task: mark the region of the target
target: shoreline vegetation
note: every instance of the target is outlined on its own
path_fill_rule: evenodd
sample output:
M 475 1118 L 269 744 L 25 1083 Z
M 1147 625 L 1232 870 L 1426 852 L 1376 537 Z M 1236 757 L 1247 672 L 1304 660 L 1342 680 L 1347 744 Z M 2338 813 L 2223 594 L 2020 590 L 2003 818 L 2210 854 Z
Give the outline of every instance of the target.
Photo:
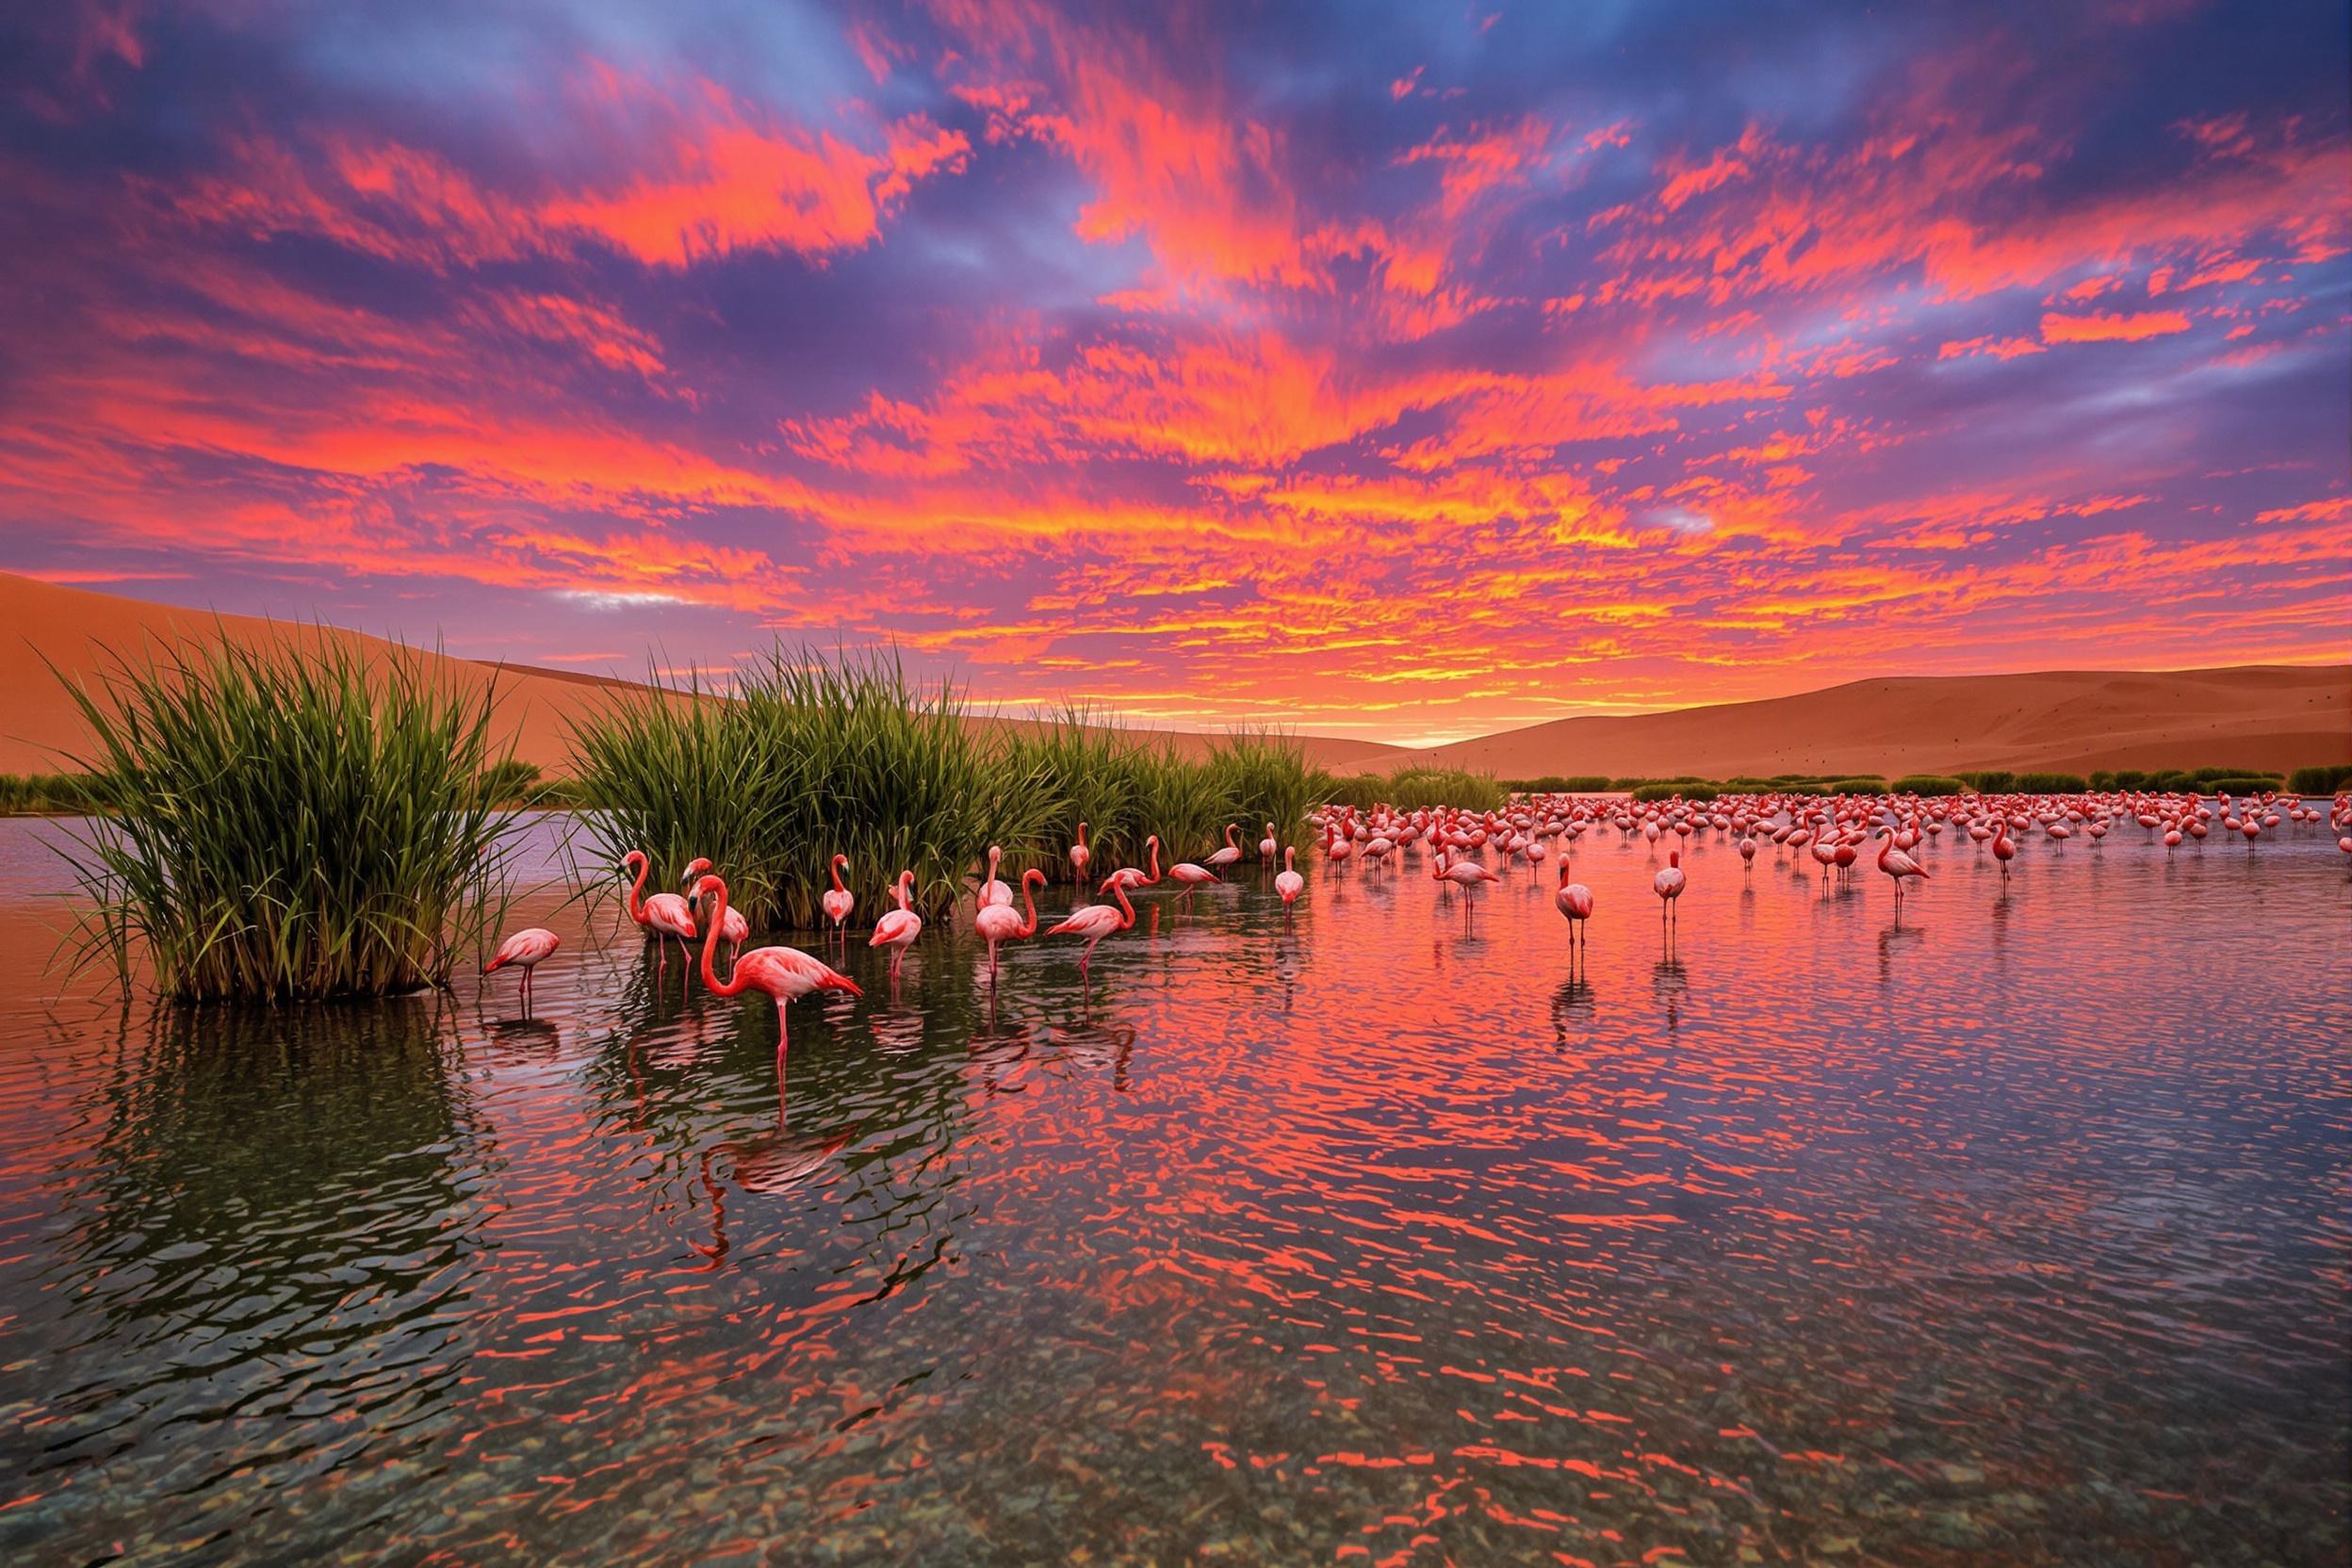
M 505 907 L 509 853 L 530 809 L 571 812 L 570 879 L 581 898 L 617 890 L 622 855 L 645 850 L 656 888 L 674 887 L 698 856 L 724 865 L 755 930 L 815 930 L 833 856 L 848 856 L 845 880 L 867 917 L 883 910 L 900 872 L 914 873 L 914 906 L 931 920 L 951 914 L 989 845 L 1002 846 L 1008 878 L 1033 867 L 1064 883 L 1076 825 L 1088 824 L 1094 874 L 1143 862 L 1154 836 L 1164 863 L 1203 858 L 1227 841 L 1298 842 L 1319 805 L 1499 810 L 1516 794 L 1629 792 L 1636 801 L 1705 800 L 1738 792 L 1787 794 L 2075 792 L 2094 788 L 2326 793 L 2352 783 L 2352 767 L 2278 774 L 2222 766 L 2157 773 L 1661 779 L 1563 776 L 1516 779 L 1414 762 L 1383 774 L 1336 775 L 1313 763 L 1299 740 L 1272 728 L 1235 729 L 1193 754 L 1078 705 L 1022 720 L 981 709 L 954 682 L 911 680 L 894 651 L 830 654 L 777 645 L 718 692 L 694 682 L 622 686 L 569 724 L 570 776 L 551 778 L 495 743 L 501 688 L 452 686 L 414 648 L 369 660 L 325 637 L 294 638 L 263 647 L 222 640 L 105 661 L 94 677 L 64 680 L 93 741 L 72 772 L 0 776 L 0 812 L 80 816 L 61 848 L 88 908 L 71 942 L 74 967 L 104 963 L 128 984 L 135 951 L 148 957 L 157 989 L 185 1001 L 378 996 L 446 985 L 460 956 L 477 951 Z

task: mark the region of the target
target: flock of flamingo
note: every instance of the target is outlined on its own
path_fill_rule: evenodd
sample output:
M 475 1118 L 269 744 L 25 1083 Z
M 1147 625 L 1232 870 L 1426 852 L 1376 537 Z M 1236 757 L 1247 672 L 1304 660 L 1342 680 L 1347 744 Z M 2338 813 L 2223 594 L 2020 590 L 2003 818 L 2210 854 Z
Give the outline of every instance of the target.
M 1614 797 L 1525 795 L 1502 810 L 1323 807 L 1309 817 L 1327 867 L 1400 868 L 1409 854 L 1427 854 L 1429 880 L 1461 893 L 1466 928 L 1472 915 L 1471 892 L 1520 864 L 1533 876 L 1554 853 L 1560 858 L 1554 905 L 1567 923 L 1572 958 L 1581 952 L 1596 902 L 1592 889 L 1571 880 L 1573 847 L 1585 834 L 1609 830 L 1654 844 L 1709 831 L 1728 835 L 1746 868 L 1769 843 L 1779 856 L 1809 856 L 1821 871 L 1823 890 L 1856 865 L 1875 841 L 1875 868 L 1888 878 L 1899 921 L 1907 884 L 1930 881 L 1930 872 L 1910 851 L 1948 831 L 1963 835 L 1999 862 L 2004 880 L 2023 843 L 2040 840 L 2059 856 L 2079 836 L 2094 848 L 2112 832 L 2135 826 L 2171 851 L 2220 833 L 2253 844 L 2286 828 L 2325 824 L 2352 859 L 2352 794 L 2324 806 L 2284 793 L 2246 798 L 2117 791 L 2067 795 L 1821 796 L 1768 793 L 1640 804 Z M 642 851 L 625 856 L 627 914 L 653 943 L 676 941 L 691 966 L 693 942 L 701 941 L 699 975 L 711 994 L 729 998 L 755 989 L 775 1002 L 783 1054 L 788 1003 L 821 990 L 863 994 L 856 981 L 816 956 L 785 945 L 749 947 L 749 923 L 730 905 L 727 885 L 702 858 L 689 863 L 678 892 L 643 893 L 651 862 Z M 1161 868 L 1159 837 L 1146 839 L 1147 866 L 1116 868 L 1098 886 L 1110 900 L 1079 906 L 1043 935 L 1083 939 L 1082 976 L 1102 940 L 1135 925 L 1131 891 L 1173 883 L 1185 901 L 1245 859 L 1235 825 L 1227 825 L 1224 845 L 1202 858 Z M 987 948 L 989 985 L 997 983 L 999 948 L 1039 934 L 1036 893 L 1049 879 L 1035 867 L 1022 873 L 1019 893 L 997 875 L 1004 851 L 991 845 L 973 881 L 973 929 Z M 925 926 L 913 906 L 915 873 L 905 871 L 891 888 L 895 905 L 875 921 L 867 945 L 890 950 L 892 980 Z M 536 926 L 507 936 L 482 971 L 519 970 L 522 1005 L 529 1009 L 532 970 L 559 948 L 555 933 Z M 1273 884 L 1288 912 L 1308 886 L 1295 865 L 1298 846 L 1281 844 L 1270 822 L 1256 848 L 1263 868 L 1282 861 Z M 1687 877 L 1677 846 L 1653 878 L 1664 939 L 1672 944 Z M 848 858 L 836 853 L 821 907 L 843 945 L 857 901 L 841 881 Z M 1082 822 L 1067 857 L 1076 885 L 1086 886 L 1094 856 Z M 731 974 L 721 979 L 715 958 L 723 942 L 732 953 Z

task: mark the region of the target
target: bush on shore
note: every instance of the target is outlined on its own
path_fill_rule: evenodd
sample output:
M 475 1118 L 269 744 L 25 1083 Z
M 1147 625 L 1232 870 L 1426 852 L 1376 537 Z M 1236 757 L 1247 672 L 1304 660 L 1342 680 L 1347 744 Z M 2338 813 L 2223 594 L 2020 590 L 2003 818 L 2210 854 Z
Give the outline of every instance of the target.
M 2288 776 L 2289 788 L 2300 794 L 2311 795 L 2331 794 L 2352 785 L 2352 765 L 2320 765 L 2296 769 Z

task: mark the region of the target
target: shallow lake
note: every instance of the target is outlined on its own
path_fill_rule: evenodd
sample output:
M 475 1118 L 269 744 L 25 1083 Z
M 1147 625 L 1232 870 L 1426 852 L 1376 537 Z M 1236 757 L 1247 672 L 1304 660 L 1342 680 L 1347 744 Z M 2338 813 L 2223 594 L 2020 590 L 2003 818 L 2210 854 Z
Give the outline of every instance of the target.
M 862 944 L 844 960 L 868 994 L 795 1003 L 785 1071 L 765 1000 L 717 1001 L 575 909 L 525 1023 L 510 984 L 377 1006 L 175 1013 L 44 977 L 45 825 L 8 822 L 0 841 L 0 1557 L 17 1562 L 296 1560 L 2166 1563 L 2341 1561 L 2346 1550 L 2352 1129 L 2346 859 L 2319 828 L 2168 854 L 2128 826 L 2099 846 L 2029 847 L 2013 875 L 1947 834 L 1899 925 L 1868 861 L 1825 898 L 1813 865 L 1698 836 L 1671 960 L 1648 883 L 1663 848 L 1590 835 L 1574 863 L 1600 898 L 1582 977 L 1572 982 L 1549 871 L 1479 890 L 1469 923 L 1415 855 L 1400 873 L 1316 865 L 1294 918 L 1260 883 L 1149 899 L 1135 931 L 1105 941 L 1083 993 L 1072 942 L 1011 947 L 993 1001 L 969 931 L 925 933 L 896 988 Z

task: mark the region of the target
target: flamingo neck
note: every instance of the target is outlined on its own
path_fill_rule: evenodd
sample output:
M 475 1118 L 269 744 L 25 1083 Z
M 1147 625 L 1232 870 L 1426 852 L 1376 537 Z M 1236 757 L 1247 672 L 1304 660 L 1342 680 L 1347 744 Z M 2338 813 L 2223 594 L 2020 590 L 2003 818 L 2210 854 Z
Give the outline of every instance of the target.
M 843 861 L 841 857 L 836 856 L 829 866 L 832 887 L 835 891 L 845 891 L 841 874 L 841 867 Z
M 649 859 L 640 852 L 632 852 L 632 857 L 637 862 L 636 876 L 628 892 L 626 899 L 627 911 L 633 922 L 642 924 L 645 919 L 642 899 L 642 892 L 649 872 Z
M 1122 912 L 1122 918 L 1118 928 L 1123 930 L 1132 928 L 1135 922 L 1135 913 L 1128 900 L 1124 883 L 1115 883 L 1112 888 L 1113 895 Z
M 718 884 L 710 892 L 711 903 L 701 958 L 701 972 L 707 989 L 715 995 L 730 997 L 741 994 L 748 986 L 748 978 L 742 973 L 740 951 L 734 956 L 729 982 L 721 982 L 715 974 L 715 954 L 727 907 L 727 892 L 723 882 Z
M 1033 870 L 1024 874 L 1021 886 L 1022 898 L 1026 912 L 1025 923 L 1016 932 L 1018 936 L 1024 939 L 1034 936 L 1037 926 L 1038 917 L 1034 901 L 1033 887 L 1044 880 L 1041 873 Z

